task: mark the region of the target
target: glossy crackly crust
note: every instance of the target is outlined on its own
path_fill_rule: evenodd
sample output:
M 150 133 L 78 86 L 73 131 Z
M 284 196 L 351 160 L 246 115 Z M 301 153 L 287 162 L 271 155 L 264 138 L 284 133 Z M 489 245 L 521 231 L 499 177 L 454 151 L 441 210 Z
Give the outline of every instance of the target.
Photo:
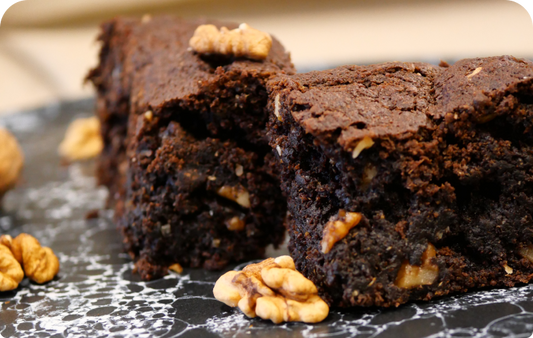
M 280 244 L 283 236 L 283 223 L 286 208 L 271 161 L 271 151 L 267 143 L 265 128 L 267 120 L 265 83 L 272 76 L 282 72 L 295 73 L 289 56 L 275 38 L 269 56 L 262 62 L 213 56 L 201 56 L 189 49 L 188 42 L 197 26 L 206 23 L 235 28 L 236 24 L 201 20 L 187 21 L 168 16 L 160 16 L 144 21 L 119 18 L 103 25 L 103 32 L 100 38 L 103 42 L 99 66 L 87 76 L 98 87 L 98 106 L 106 148 L 99 160 L 99 180 L 111 189 L 110 203 L 115 205 L 115 217 L 124 236 L 125 247 L 136 261 L 136 267 L 144 280 L 162 276 L 170 264 L 218 269 L 230 262 L 261 256 L 267 244 Z M 215 193 L 223 184 L 238 184 L 249 191 L 251 206 L 247 209 Z M 243 230 L 229 231 L 226 222 L 235 216 L 243 220 Z M 235 171 L 238 165 L 243 167 L 243 174 L 236 176 Z M 113 128 L 120 129 L 118 133 L 109 133 Z M 210 180 L 219 172 L 216 180 Z
M 448 68 L 416 63 L 388 63 L 379 65 L 342 67 L 333 70 L 279 77 L 269 83 L 271 120 L 271 145 L 278 150 L 282 183 L 292 218 L 290 225 L 290 250 L 298 269 L 315 283 L 328 303 L 338 306 L 396 306 L 409 300 L 425 300 L 450 293 L 491 286 L 508 286 L 528 282 L 533 275 L 533 265 L 523 252 L 533 242 L 533 138 L 531 132 L 533 112 L 533 66 L 531 62 L 505 56 L 463 60 Z M 398 287 L 397 277 L 402 265 L 421 266 L 423 254 L 431 243 L 436 247 L 436 257 L 430 261 L 438 267 L 438 275 L 431 284 L 409 288 Z M 326 254 L 320 250 L 324 226 L 342 210 L 362 213 L 363 219 Z M 353 149 L 366 135 L 375 143 L 353 159 Z

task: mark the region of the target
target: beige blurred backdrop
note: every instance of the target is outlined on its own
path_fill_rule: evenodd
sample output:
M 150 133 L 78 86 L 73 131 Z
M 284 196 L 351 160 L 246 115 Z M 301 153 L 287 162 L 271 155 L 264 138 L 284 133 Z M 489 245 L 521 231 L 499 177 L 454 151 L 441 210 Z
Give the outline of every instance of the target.
M 61 100 L 83 98 L 94 95 L 91 86 L 83 86 L 83 78 L 89 68 L 96 64 L 99 45 L 95 42 L 99 22 L 117 15 L 134 15 L 172 13 L 186 18 L 202 16 L 245 23 L 275 35 L 291 53 L 295 65 L 301 71 L 352 63 L 359 64 L 394 60 L 437 62 L 441 59 L 451 61 L 465 57 L 511 54 L 518 57 L 533 58 L 533 23 L 526 10 L 514 2 L 502 0 L 293 0 L 256 1 L 252 0 L 105 0 L 27 0 L 14 5 L 5 13 L 0 26 L 0 115 L 14 113 Z

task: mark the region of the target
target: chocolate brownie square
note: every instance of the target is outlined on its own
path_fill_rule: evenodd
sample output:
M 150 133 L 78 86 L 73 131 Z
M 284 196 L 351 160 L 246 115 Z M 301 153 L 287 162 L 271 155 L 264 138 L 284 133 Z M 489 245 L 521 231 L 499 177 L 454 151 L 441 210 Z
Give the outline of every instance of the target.
M 270 144 L 276 151 L 281 172 L 282 188 L 288 199 L 290 244 L 289 249 L 298 270 L 315 283 L 326 302 L 336 306 L 397 306 L 410 300 L 426 300 L 451 293 L 492 286 L 508 286 L 529 282 L 533 274 L 533 137 L 531 130 L 533 114 L 533 62 L 507 56 L 462 60 L 449 67 L 438 67 L 423 63 L 394 62 L 367 66 L 345 66 L 330 70 L 293 75 L 281 75 L 269 82 Z
M 233 29 L 238 25 L 201 20 L 186 21 L 168 15 L 140 20 L 119 18 L 103 25 L 100 64 L 88 77 L 98 88 L 98 114 L 102 121 L 102 130 L 106 147 L 99 161 L 99 180 L 110 187 L 119 227 L 124 235 L 126 249 L 136 261 L 136 267 L 145 280 L 163 275 L 169 266 L 176 263 L 186 266 L 218 269 L 230 262 L 260 257 L 268 244 L 278 245 L 283 240 L 283 225 L 286 209 L 272 161 L 272 153 L 266 137 L 266 123 L 268 119 L 266 81 L 274 75 L 285 72 L 294 73 L 290 58 L 278 41 L 274 39 L 268 57 L 262 61 L 215 55 L 200 55 L 189 49 L 189 41 L 198 25 L 208 23 Z

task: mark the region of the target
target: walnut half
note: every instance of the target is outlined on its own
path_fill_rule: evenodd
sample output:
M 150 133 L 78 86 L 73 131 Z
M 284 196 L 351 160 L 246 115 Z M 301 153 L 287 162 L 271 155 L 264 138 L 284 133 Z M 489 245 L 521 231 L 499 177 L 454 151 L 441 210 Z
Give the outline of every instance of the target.
M 236 29 L 230 30 L 223 26 L 219 31 L 215 25 L 200 25 L 195 31 L 193 36 L 189 42 L 191 48 L 200 54 L 212 54 L 232 55 L 236 57 L 244 57 L 256 60 L 263 60 L 268 56 L 272 43 L 272 39 L 269 34 L 255 29 L 244 23 Z
M 51 249 L 47 247 L 42 247 L 37 239 L 30 235 L 22 233 L 13 239 L 10 248 L 16 260 L 22 264 L 26 276 L 35 282 L 41 284 L 52 280 L 59 270 L 59 261 Z
M 293 259 L 288 256 L 282 256 L 275 259 L 271 258 L 259 263 L 246 266 L 242 271 L 230 271 L 219 278 L 213 290 L 215 298 L 229 306 L 234 307 L 238 306 L 245 315 L 252 318 L 258 316 L 264 319 L 269 319 L 275 323 L 294 321 L 300 321 L 310 323 L 319 322 L 326 318 L 329 312 L 329 307 L 318 295 L 316 286 L 296 270 Z
M 97 117 L 91 117 L 89 118 L 80 118 L 73 121 L 69 126 L 66 132 L 64 139 L 59 146 L 58 151 L 62 157 L 70 161 L 86 160 L 97 156 L 103 150 L 103 141 L 100 132 L 100 122 Z

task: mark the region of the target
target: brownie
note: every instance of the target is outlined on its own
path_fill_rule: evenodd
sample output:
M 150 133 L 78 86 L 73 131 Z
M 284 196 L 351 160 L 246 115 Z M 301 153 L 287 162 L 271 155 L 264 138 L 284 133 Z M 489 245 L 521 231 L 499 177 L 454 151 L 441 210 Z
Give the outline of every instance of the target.
M 104 23 L 101 27 L 101 33 L 98 39 L 102 42 L 99 58 L 99 65 L 91 71 L 87 76 L 97 90 L 96 105 L 96 113 L 101 123 L 101 135 L 105 146 L 98 158 L 96 172 L 98 184 L 107 186 L 110 192 L 108 201 L 110 206 L 114 205 L 124 194 L 125 177 L 127 162 L 125 156 L 127 130 L 130 107 L 130 95 L 131 79 L 123 74 L 123 65 L 125 61 L 127 52 L 126 46 L 130 36 L 138 21 L 134 19 L 123 18 Z
M 98 89 L 98 115 L 102 121 L 105 149 L 99 160 L 99 180 L 111 189 L 110 204 L 115 205 L 115 218 L 123 235 L 126 249 L 136 261 L 136 268 L 144 280 L 163 276 L 170 265 L 177 263 L 184 266 L 220 269 L 230 262 L 261 257 L 268 244 L 279 245 L 283 240 L 286 206 L 266 134 L 266 124 L 268 120 L 266 81 L 274 75 L 295 72 L 289 55 L 275 38 L 266 60 L 259 61 L 215 55 L 199 55 L 189 48 L 189 41 L 198 25 L 210 23 L 220 27 L 237 28 L 236 24 L 202 20 L 188 21 L 169 16 L 160 16 L 141 20 L 118 18 L 102 25 L 100 63 L 88 76 Z
M 508 56 L 461 60 L 447 68 L 427 64 L 394 62 L 365 66 L 345 66 L 329 70 L 292 75 L 280 75 L 269 82 L 270 144 L 275 149 L 281 174 L 282 189 L 287 198 L 289 217 L 290 252 L 298 270 L 316 284 L 322 297 L 332 306 L 396 306 L 411 300 L 428 300 L 438 296 L 484 287 L 509 286 L 529 282 L 533 274 L 533 136 L 531 132 L 533 113 L 533 62 Z

